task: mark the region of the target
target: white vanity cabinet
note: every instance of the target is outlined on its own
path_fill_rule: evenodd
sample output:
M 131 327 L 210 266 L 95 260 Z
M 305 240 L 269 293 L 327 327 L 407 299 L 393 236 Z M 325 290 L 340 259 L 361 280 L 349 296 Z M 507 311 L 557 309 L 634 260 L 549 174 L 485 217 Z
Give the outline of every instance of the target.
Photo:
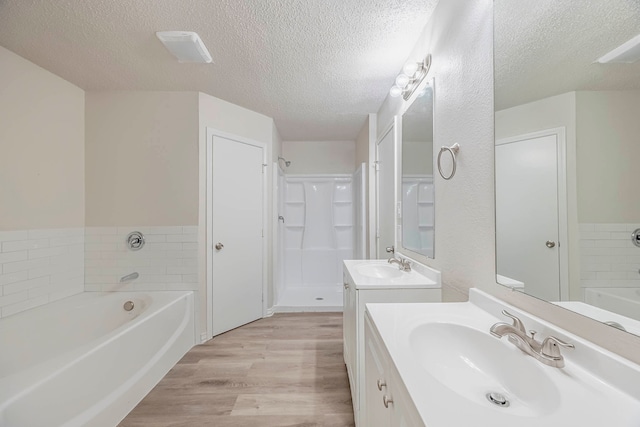
M 363 393 L 364 405 L 361 406 L 362 410 L 360 414 L 360 425 L 371 427 L 424 427 L 423 423 L 388 354 L 382 344 L 381 339 L 375 331 L 367 313 L 365 317 L 364 360 L 365 370 Z
M 343 301 L 344 305 L 343 320 L 344 357 L 347 368 L 351 390 L 355 421 L 358 427 L 371 427 L 375 424 L 364 423 L 361 419 L 360 415 L 366 405 L 364 398 L 365 377 L 364 313 L 367 303 L 400 303 L 423 302 L 441 302 L 441 294 L 439 274 L 433 270 L 435 275 L 430 278 L 416 273 L 410 274 L 403 272 L 399 278 L 393 279 L 375 279 L 361 275 L 357 271 L 365 264 L 370 265 L 375 264 L 387 266 L 386 261 L 362 261 L 348 260 L 344 262 L 343 276 L 344 286 Z M 382 395 L 379 399 L 382 405 Z

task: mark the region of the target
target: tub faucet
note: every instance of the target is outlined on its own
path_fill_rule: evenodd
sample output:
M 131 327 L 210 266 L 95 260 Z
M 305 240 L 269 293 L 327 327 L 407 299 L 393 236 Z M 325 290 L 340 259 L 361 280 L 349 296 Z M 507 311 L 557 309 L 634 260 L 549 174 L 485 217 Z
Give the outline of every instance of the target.
M 128 282 L 136 279 L 139 277 L 139 273 L 138 272 L 134 272 L 129 274 L 128 274 L 120 278 L 120 283 Z
M 388 259 L 388 263 L 391 264 L 398 264 L 399 269 L 407 272 L 411 271 L 411 267 L 409 261 L 405 259 L 397 259 L 394 257 L 392 257 Z
M 509 341 L 525 353 L 533 357 L 544 364 L 554 367 L 561 368 L 565 366 L 564 359 L 560 351 L 560 347 L 571 348 L 576 348 L 573 344 L 567 343 L 553 336 L 549 336 L 540 342 L 535 339 L 536 331 L 530 331 L 528 336 L 521 320 L 503 309 L 502 314 L 512 319 L 514 324 L 499 322 L 490 327 L 490 333 L 497 338 L 501 338 L 506 335 Z

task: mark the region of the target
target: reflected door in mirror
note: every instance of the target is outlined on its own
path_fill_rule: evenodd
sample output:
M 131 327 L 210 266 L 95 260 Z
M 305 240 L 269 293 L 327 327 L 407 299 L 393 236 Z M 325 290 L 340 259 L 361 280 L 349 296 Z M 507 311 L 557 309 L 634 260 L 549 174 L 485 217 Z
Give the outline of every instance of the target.
M 558 198 L 558 149 L 557 134 L 541 136 L 524 136 L 498 142 L 495 149 L 496 163 L 496 224 L 498 260 L 497 271 L 503 282 L 511 283 L 513 287 L 520 288 L 534 296 L 555 302 L 560 299 L 560 262 L 558 246 L 547 242 L 555 242 L 559 241 Z

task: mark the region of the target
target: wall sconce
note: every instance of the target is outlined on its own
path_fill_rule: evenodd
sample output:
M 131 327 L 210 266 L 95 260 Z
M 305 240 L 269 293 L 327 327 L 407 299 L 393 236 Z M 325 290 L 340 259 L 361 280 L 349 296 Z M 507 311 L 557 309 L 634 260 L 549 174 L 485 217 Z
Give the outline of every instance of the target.
M 406 64 L 403 68 L 403 72 L 396 77 L 395 83 L 390 90 L 390 95 L 393 97 L 397 97 L 401 95 L 405 101 L 409 99 L 426 76 L 431 66 L 431 56 L 429 53 L 422 62 L 411 62 Z

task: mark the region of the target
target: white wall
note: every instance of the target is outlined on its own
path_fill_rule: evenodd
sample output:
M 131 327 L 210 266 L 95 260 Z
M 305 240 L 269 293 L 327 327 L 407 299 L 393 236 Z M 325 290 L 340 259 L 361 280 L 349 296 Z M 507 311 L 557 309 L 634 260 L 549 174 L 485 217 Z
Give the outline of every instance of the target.
M 0 157 L 0 231 L 32 229 L 84 227 L 84 91 L 66 81 L 4 48 L 0 47 L 0 142 L 2 150 Z
M 579 91 L 576 95 L 577 139 L 578 143 L 577 158 L 578 215 L 580 223 L 631 223 L 640 221 L 640 203 L 638 199 L 638 185 L 640 181 L 640 91 Z
M 84 91 L 79 88 L 0 46 L 0 298 L 0 318 L 83 291 L 84 278 L 84 106 Z
M 443 145 L 461 144 L 456 178 L 446 181 L 436 174 L 436 205 L 435 259 L 420 258 L 420 261 L 442 271 L 444 301 L 458 301 L 467 299 L 468 288 L 495 281 L 493 178 L 491 166 L 493 162 L 493 123 L 492 26 L 492 0 L 472 2 L 455 0 L 439 3 L 408 60 L 422 60 L 427 53 L 432 53 L 432 64 L 429 76 L 435 78 L 434 150 Z M 394 115 L 406 108 L 401 98 L 388 97 L 378 112 L 378 134 L 392 122 Z
M 493 75 L 493 2 L 489 0 L 471 2 L 464 0 L 450 0 L 438 4 L 410 58 L 419 59 L 429 51 L 433 56 L 432 75 L 436 80 L 434 147 L 456 143 L 461 144 L 457 175 L 449 182 L 436 175 L 436 260 L 421 260 L 442 272 L 443 298 L 448 301 L 466 299 L 469 287 L 479 287 L 521 308 L 538 315 L 572 332 L 590 339 L 602 346 L 640 363 L 640 339 L 571 312 L 517 292 L 512 292 L 497 284 L 495 278 L 494 150 Z M 388 126 L 394 114 L 402 109 L 403 100 L 387 98 L 378 113 L 378 132 Z
M 86 99 L 86 220 L 88 226 L 124 226 L 135 225 L 158 226 L 185 226 L 198 224 L 198 94 L 194 92 L 147 92 L 127 91 L 123 92 L 87 92 Z
M 282 146 L 283 157 L 292 162 L 288 168 L 284 168 L 287 174 L 341 174 L 346 173 L 350 174 L 355 172 L 356 145 L 354 141 L 283 141 Z

